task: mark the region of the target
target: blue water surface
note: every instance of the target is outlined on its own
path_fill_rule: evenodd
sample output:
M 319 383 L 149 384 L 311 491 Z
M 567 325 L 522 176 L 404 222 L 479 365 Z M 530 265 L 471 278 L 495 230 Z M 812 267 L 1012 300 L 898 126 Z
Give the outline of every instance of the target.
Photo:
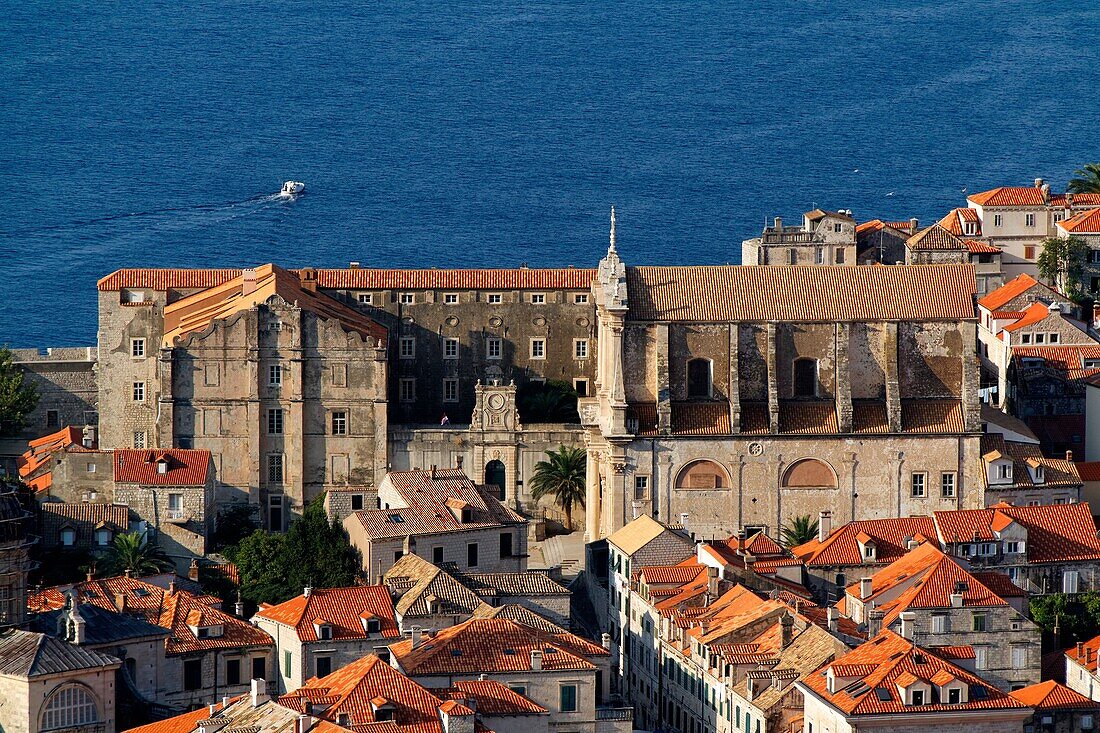
M 257 264 L 408 267 L 592 266 L 606 248 L 608 207 L 618 208 L 620 250 L 629 264 L 737 262 L 741 239 L 757 234 L 766 216 L 796 217 L 813 205 L 853 209 L 858 218 L 936 219 L 973 191 L 1045 177 L 1060 190 L 1076 166 L 1100 159 L 1096 88 L 1100 67 L 1100 7 L 1097 3 L 905 0 L 776 3 L 538 2 L 32 2 L 8 4 L 0 21 L 0 259 L 5 277 L 0 296 L 0 343 L 25 346 L 92 344 L 96 336 L 96 279 L 123 266 L 243 266 Z M 286 178 L 306 181 L 308 193 L 291 203 L 269 197 Z

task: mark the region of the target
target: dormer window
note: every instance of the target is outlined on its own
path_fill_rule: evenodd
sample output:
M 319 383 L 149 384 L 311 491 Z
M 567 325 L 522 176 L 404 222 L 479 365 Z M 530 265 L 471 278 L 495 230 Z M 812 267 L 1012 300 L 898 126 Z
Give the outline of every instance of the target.
M 924 691 L 920 689 L 913 689 L 910 694 L 910 704 L 915 705 L 923 705 L 925 702 Z
M 1012 480 L 1012 463 L 1002 462 L 997 467 L 997 475 L 1000 480 Z
M 104 527 L 96 530 L 95 536 L 97 546 L 104 547 L 110 544 L 112 539 L 112 531 L 108 528 Z
M 875 560 L 876 550 L 875 546 L 873 542 L 869 542 L 861 545 L 863 559 Z
M 318 619 L 313 622 L 316 635 L 318 640 L 330 640 L 333 638 L 332 633 L 332 626 L 326 621 Z
M 378 619 L 368 619 L 366 623 L 366 629 L 368 633 L 378 633 L 380 630 L 380 623 Z
M 74 529 L 70 527 L 64 527 L 60 533 L 60 541 L 62 546 L 69 547 L 74 546 L 76 534 Z

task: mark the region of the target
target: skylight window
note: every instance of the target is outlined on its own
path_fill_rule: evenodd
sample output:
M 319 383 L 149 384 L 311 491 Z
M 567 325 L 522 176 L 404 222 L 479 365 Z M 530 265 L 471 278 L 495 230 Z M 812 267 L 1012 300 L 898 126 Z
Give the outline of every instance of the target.
M 890 702 L 892 698 L 891 694 L 888 688 L 880 687 L 876 687 L 875 692 L 877 699 L 882 702 Z
M 389 520 L 394 523 L 403 523 L 404 521 L 400 514 L 389 514 Z

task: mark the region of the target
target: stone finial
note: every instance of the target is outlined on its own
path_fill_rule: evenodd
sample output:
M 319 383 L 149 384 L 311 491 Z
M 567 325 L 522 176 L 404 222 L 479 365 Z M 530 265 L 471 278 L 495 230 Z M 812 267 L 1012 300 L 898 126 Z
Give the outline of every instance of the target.
M 612 205 L 610 215 L 610 239 L 608 253 L 610 254 L 616 252 L 616 233 L 615 229 L 616 225 L 616 218 L 614 205 Z

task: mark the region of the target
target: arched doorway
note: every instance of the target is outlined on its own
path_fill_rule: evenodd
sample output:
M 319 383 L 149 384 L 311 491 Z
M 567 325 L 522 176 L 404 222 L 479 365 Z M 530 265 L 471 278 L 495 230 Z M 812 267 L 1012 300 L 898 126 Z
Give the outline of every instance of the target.
M 499 460 L 494 459 L 487 464 L 485 470 L 485 485 L 496 485 L 499 489 L 499 500 L 505 501 L 506 470 L 505 465 Z

